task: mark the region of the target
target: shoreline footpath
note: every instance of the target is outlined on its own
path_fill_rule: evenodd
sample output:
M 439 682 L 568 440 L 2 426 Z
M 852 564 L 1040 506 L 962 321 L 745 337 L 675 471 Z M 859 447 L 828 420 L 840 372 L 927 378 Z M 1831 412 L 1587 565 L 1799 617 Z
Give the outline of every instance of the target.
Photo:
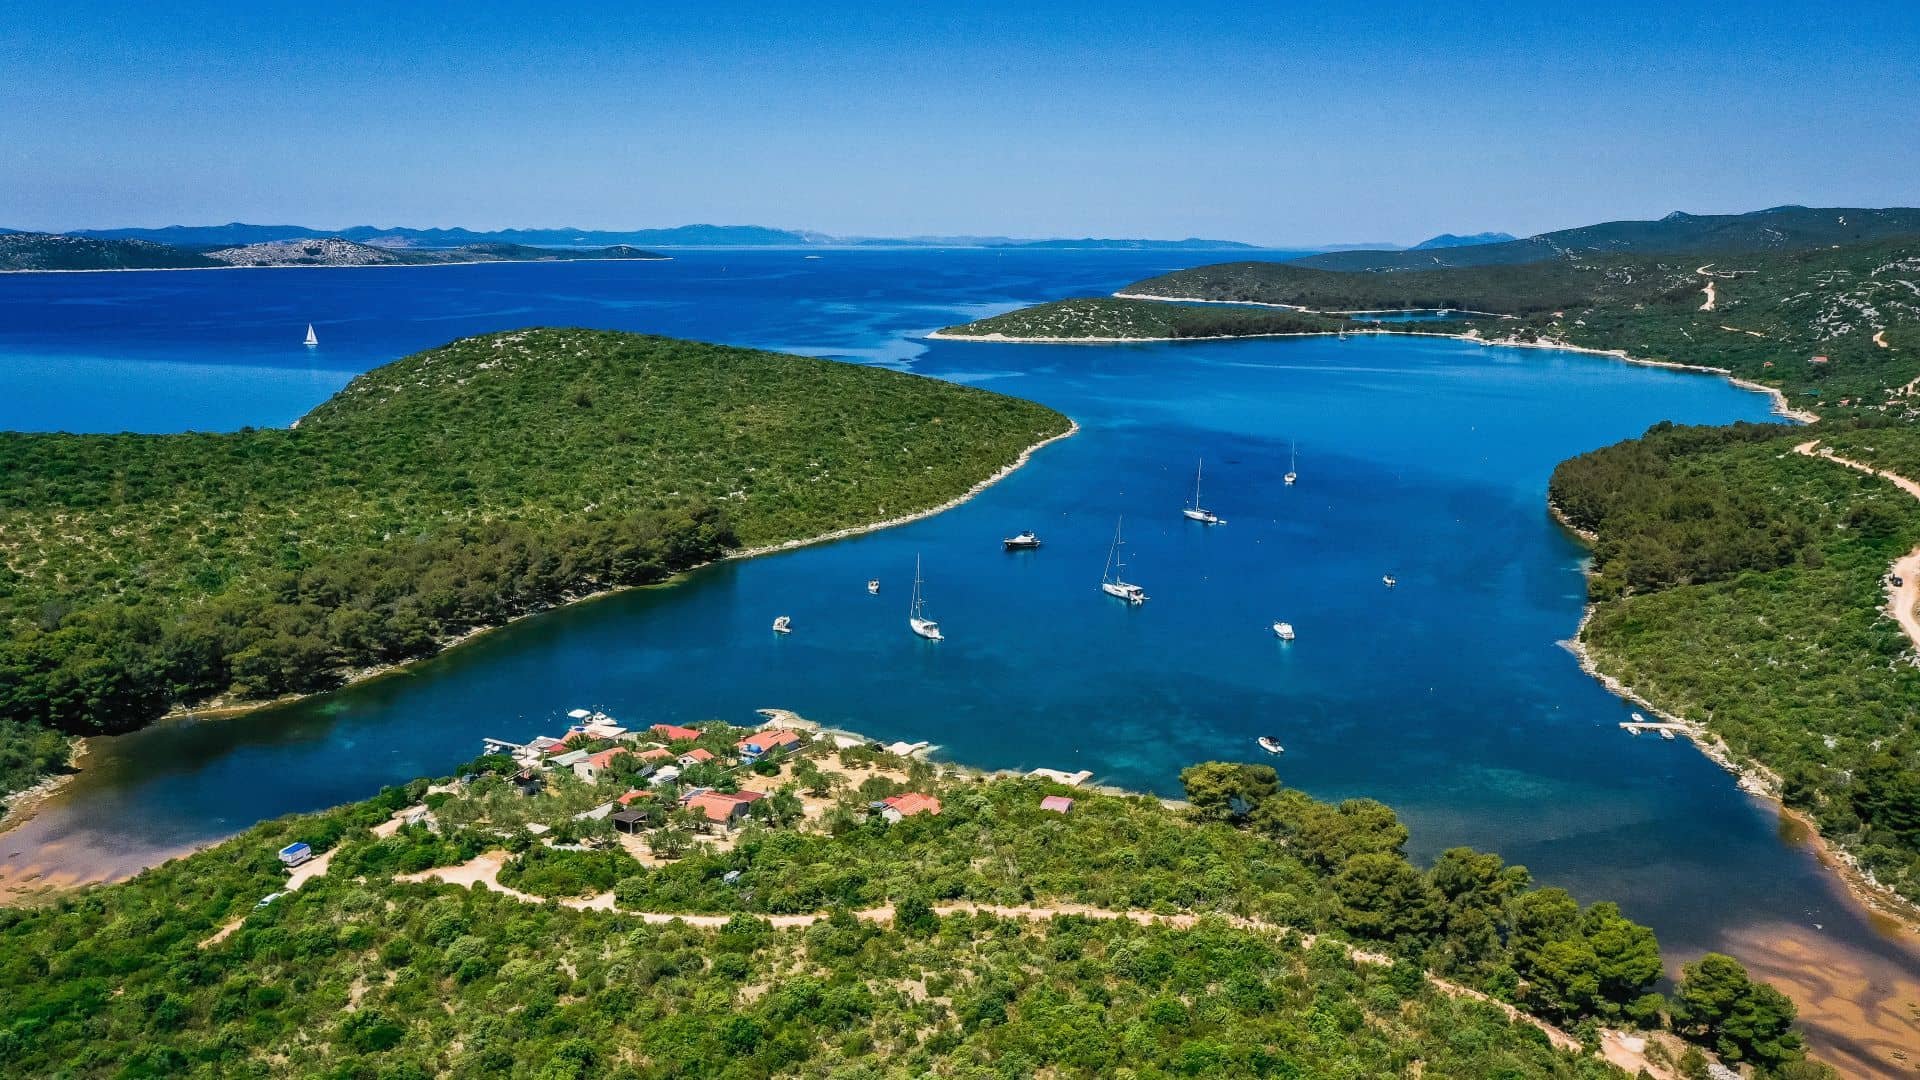
M 934 507 L 862 525 L 850 526 L 818 535 L 728 552 L 719 558 L 684 569 L 657 583 L 597 590 L 516 615 L 500 623 L 474 628 L 440 641 L 433 654 L 390 664 L 376 665 L 347 672 L 338 686 L 310 693 L 285 695 L 268 700 L 227 703 L 215 699 L 207 705 L 190 708 L 179 705 L 157 719 L 154 724 L 189 722 L 237 716 L 278 706 L 287 705 L 400 673 L 443 656 L 475 638 L 536 616 L 639 589 L 673 587 L 695 572 L 714 565 L 823 544 L 913 523 L 961 506 L 1030 462 L 1032 456 L 1043 448 L 1077 434 L 1081 429 L 1077 421 L 1067 416 L 1068 428 L 1024 448 L 1013 461 L 971 486 L 966 492 Z M 39 807 L 79 774 L 71 765 L 85 752 L 83 739 L 70 760 L 70 771 L 48 777 L 12 797 L 6 814 L 0 817 L 0 836 L 30 819 Z

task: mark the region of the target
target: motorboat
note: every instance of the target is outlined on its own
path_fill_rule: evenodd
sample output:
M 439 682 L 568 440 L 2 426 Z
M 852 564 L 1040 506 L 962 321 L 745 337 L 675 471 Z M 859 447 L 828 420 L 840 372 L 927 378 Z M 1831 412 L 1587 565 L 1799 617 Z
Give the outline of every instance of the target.
M 1256 740 L 1258 745 L 1269 754 L 1278 755 L 1284 753 L 1284 748 L 1273 736 L 1263 735 Z
M 1383 584 L 1388 588 L 1394 588 L 1397 584 L 1397 579 L 1393 574 L 1389 573 L 1382 576 Z
M 877 595 L 880 590 L 880 583 L 879 579 L 870 579 L 867 584 L 867 590 L 870 595 Z
M 1041 546 L 1041 542 L 1035 533 L 1029 530 L 1012 537 L 1003 538 L 1003 544 L 1006 550 L 1023 550 L 1036 549 Z
M 1283 641 L 1293 641 L 1296 635 L 1291 623 L 1283 621 L 1273 623 L 1272 627 L 1274 634 Z
M 772 630 L 777 633 L 782 634 L 786 634 L 791 632 L 791 617 L 783 615 L 776 618 L 772 624 Z

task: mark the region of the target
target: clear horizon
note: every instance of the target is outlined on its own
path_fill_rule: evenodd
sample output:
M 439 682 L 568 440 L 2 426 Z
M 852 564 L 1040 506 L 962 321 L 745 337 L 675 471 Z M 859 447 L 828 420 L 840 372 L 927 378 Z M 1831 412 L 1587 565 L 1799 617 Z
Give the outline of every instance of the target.
M 1020 7 L 999 3 L 902 11 L 850 5 L 734 5 L 716 13 L 594 5 L 557 12 L 504 2 L 467 8 L 453 29 L 411 16 L 412 9 L 364 0 L 296 14 L 212 1 L 166 8 L 95 2 L 0 13 L 0 137 L 15 159 L 0 175 L 0 226 L 48 231 L 218 223 L 635 229 L 696 222 L 762 225 L 848 236 L 1199 237 L 1287 247 L 1416 242 L 1439 233 L 1509 232 L 1520 236 L 1609 220 L 1748 211 L 1778 206 L 1920 205 L 1920 23 L 1905 4 L 1856 4 L 1841 19 L 1822 6 L 1779 4 L 1706 13 L 1647 5 L 1482 4 L 1473 14 L 1388 2 L 1361 16 L 1318 3 L 1264 11 L 1220 4 Z

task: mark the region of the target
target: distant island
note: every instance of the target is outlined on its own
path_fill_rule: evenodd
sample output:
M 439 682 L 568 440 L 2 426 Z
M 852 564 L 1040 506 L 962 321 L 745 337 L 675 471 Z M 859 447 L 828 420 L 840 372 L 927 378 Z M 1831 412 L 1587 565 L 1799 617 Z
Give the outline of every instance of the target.
M 235 222 L 223 225 L 146 228 L 75 229 L 56 234 L 0 229 L 0 235 L 57 235 L 79 241 L 132 241 L 196 251 L 310 240 L 339 240 L 391 250 L 442 250 L 504 245 L 546 249 L 641 247 L 956 247 L 1097 250 L 1275 250 L 1237 241 L 1196 238 L 1169 240 L 1129 238 L 1019 238 L 1003 236 L 954 235 L 893 237 L 839 236 L 818 232 L 756 226 L 703 224 L 631 230 L 594 230 L 567 228 L 487 230 L 362 226 L 328 230 L 295 225 L 256 225 Z M 1285 252 L 1303 255 L 1316 248 Z
M 1458 235 L 1450 233 L 1440 234 L 1413 246 L 1410 250 L 1427 250 L 1463 247 L 1512 241 L 1518 239 L 1511 234 L 1503 232 L 1482 232 L 1468 235 Z
M 662 260 L 669 256 L 625 245 L 597 248 L 543 248 L 517 244 L 488 242 L 433 249 L 394 248 L 329 237 L 251 242 L 232 247 L 195 248 L 135 238 L 113 238 L 31 233 L 0 233 L 0 271 L 65 271 L 159 269 L 206 269 L 242 267 L 443 265 L 488 262 L 533 262 L 593 260 Z
M 18 789 L 46 764 L 45 730 L 77 735 L 135 729 L 180 705 L 253 702 L 334 687 L 375 669 L 431 654 L 471 632 L 608 589 L 651 583 L 729 553 L 878 525 L 947 505 L 1021 460 L 1029 448 L 1069 431 L 1068 418 L 1042 406 L 982 390 L 878 368 L 624 333 L 534 328 L 467 339 L 373 369 L 287 429 L 177 435 L 0 433 L 0 751 L 0 791 Z
M 1805 816 L 1849 860 L 1854 883 L 1871 892 L 1920 902 L 1920 624 L 1913 611 L 1920 547 L 1920 341 L 1920 211 L 1782 208 L 1752 214 L 1602 225 L 1524 240 L 1393 256 L 1347 253 L 1283 262 L 1230 262 L 1180 271 L 1128 285 L 1117 296 L 1061 300 L 939 331 L 941 339 L 1082 343 L 1294 334 L 1439 335 L 1487 344 L 1578 348 L 1630 360 L 1720 372 L 1775 395 L 1781 409 L 1813 426 L 1656 427 L 1644 436 L 1561 463 L 1548 487 L 1552 509 L 1593 544 L 1589 615 L 1578 635 L 1583 662 L 1646 709 L 1676 721 L 1750 788 Z M 1400 309 L 1452 318 L 1378 321 L 1375 314 Z M 1430 255 L 1464 264 L 1422 268 Z

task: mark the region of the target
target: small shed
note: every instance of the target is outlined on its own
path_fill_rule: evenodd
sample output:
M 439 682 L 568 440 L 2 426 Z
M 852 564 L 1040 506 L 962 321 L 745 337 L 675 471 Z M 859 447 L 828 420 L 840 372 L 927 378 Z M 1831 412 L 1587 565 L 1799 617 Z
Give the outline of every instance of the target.
M 1062 814 L 1070 814 L 1075 801 L 1069 797 L 1057 795 L 1051 795 L 1043 798 L 1040 803 L 1041 809 Z
M 645 828 L 648 820 L 648 815 L 637 811 L 627 810 L 613 814 L 610 819 L 617 831 L 629 834 L 637 834 Z
M 310 845 L 304 842 L 296 842 L 279 850 L 278 855 L 279 860 L 287 867 L 297 867 L 309 861 L 314 857 Z

